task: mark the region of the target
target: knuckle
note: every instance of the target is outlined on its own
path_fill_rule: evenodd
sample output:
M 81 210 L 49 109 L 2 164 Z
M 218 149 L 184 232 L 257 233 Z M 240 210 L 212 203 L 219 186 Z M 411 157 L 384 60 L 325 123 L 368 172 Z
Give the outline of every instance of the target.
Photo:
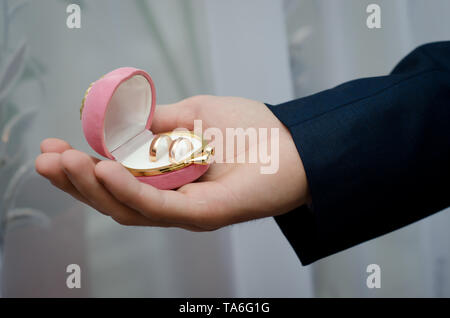
M 62 153 L 61 157 L 61 161 L 64 168 L 70 171 L 74 171 L 78 170 L 78 169 L 86 166 L 86 157 L 78 154 L 80 154 L 77 150 L 70 149 Z M 74 160 L 73 157 L 75 155 L 79 155 L 78 160 Z
M 211 207 L 208 205 L 200 204 L 191 199 L 185 206 L 183 210 L 184 214 L 184 221 L 183 223 L 187 224 L 201 232 L 206 231 L 212 230 L 218 227 L 220 227 L 217 223 L 217 218 L 214 213 L 211 213 Z

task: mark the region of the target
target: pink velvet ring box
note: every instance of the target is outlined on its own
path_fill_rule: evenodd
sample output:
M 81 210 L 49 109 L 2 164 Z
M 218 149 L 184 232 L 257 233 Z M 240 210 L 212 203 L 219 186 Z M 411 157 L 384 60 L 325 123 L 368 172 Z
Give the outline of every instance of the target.
M 156 104 L 155 87 L 149 74 L 144 71 L 130 67 L 115 69 L 92 84 L 87 90 L 80 109 L 83 131 L 86 139 L 90 146 L 99 154 L 107 158 L 118 161 L 140 181 L 161 189 L 174 189 L 191 182 L 197 179 L 206 172 L 209 167 L 214 150 L 208 146 L 202 138 L 189 131 L 175 130 L 164 134 L 169 136 L 173 140 L 182 137 L 187 138 L 191 143 L 192 147 L 176 162 L 170 160 L 167 152 L 154 161 L 149 160 L 149 147 L 155 135 L 150 130 L 152 120 Z

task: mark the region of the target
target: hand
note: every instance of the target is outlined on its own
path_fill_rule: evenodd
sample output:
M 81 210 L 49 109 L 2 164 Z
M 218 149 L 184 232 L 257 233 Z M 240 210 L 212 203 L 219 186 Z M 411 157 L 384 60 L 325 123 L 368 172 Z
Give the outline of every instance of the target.
M 57 139 L 46 139 L 41 144 L 42 154 L 36 158 L 36 171 L 50 180 L 52 184 L 123 225 L 134 225 L 168 227 L 178 227 L 194 231 L 208 231 L 232 224 L 254 219 L 278 215 L 289 211 L 309 201 L 309 195 L 306 177 L 302 162 L 289 131 L 272 113 L 263 103 L 241 98 L 206 96 L 195 96 L 174 104 L 156 107 L 151 129 L 155 133 L 171 131 L 179 127 L 193 130 L 195 119 L 201 119 L 203 128 L 215 127 L 221 130 L 226 137 L 225 128 L 279 128 L 279 171 L 274 174 L 261 174 L 260 169 L 262 163 L 213 163 L 205 174 L 196 182 L 185 185 L 176 190 L 160 190 L 140 182 L 119 163 L 109 160 L 103 161 L 71 148 L 67 142 Z

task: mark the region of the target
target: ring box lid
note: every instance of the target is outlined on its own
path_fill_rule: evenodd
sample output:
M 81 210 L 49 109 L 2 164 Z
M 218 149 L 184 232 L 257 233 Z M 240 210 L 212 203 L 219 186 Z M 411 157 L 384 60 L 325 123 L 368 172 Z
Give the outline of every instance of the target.
M 82 103 L 81 118 L 84 135 L 90 146 L 99 154 L 110 159 L 117 159 L 116 153 L 120 153 L 120 147 L 143 134 L 153 134 L 149 131 L 155 108 L 156 98 L 154 84 L 149 74 L 142 70 L 130 67 L 124 67 L 112 71 L 93 83 L 87 91 Z

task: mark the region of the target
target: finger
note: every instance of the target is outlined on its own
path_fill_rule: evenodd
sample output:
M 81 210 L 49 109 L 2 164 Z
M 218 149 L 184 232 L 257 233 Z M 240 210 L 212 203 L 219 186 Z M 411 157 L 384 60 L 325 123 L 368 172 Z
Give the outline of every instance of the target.
M 94 173 L 95 165 L 86 154 L 75 150 L 68 150 L 61 155 L 61 161 L 65 172 L 69 179 L 75 187 L 88 201 L 92 207 L 101 212 L 112 217 L 115 221 L 123 225 L 131 225 L 154 226 L 162 227 L 177 226 L 169 223 L 159 222 L 155 222 L 123 204 L 111 195 L 97 179 Z
M 44 177 L 48 179 L 55 186 L 74 197 L 76 199 L 88 205 L 88 202 L 78 191 L 69 180 L 64 172 L 60 163 L 60 154 L 54 153 L 45 153 L 38 156 L 35 161 L 35 167 L 37 172 Z
M 62 153 L 67 150 L 73 149 L 68 142 L 65 141 L 60 139 L 54 138 L 47 138 L 41 142 L 41 152 L 44 153 Z M 89 156 L 91 160 L 92 160 L 94 164 L 100 161 L 101 160 L 97 158 L 92 156 Z
M 110 161 L 102 161 L 97 164 L 95 170 L 96 175 L 110 192 L 120 201 L 126 205 L 138 211 L 144 215 L 154 220 L 161 222 L 189 225 L 201 228 L 197 223 L 196 215 L 200 206 L 193 203 L 188 196 L 180 192 L 168 190 L 159 190 L 154 187 L 140 182 L 118 163 Z
M 64 152 L 64 151 L 72 148 L 69 143 L 63 140 L 55 138 L 47 138 L 41 142 L 40 147 L 42 153 L 52 152 L 53 153 L 60 153 Z
M 61 156 L 61 164 L 68 178 L 73 185 L 87 200 L 92 207 L 104 214 L 109 215 L 120 223 L 136 224 L 140 223 L 144 224 L 147 221 L 138 213 L 117 202 L 104 188 L 97 180 L 94 173 L 95 164 L 90 160 L 89 156 L 81 152 L 72 149 L 64 152 Z

